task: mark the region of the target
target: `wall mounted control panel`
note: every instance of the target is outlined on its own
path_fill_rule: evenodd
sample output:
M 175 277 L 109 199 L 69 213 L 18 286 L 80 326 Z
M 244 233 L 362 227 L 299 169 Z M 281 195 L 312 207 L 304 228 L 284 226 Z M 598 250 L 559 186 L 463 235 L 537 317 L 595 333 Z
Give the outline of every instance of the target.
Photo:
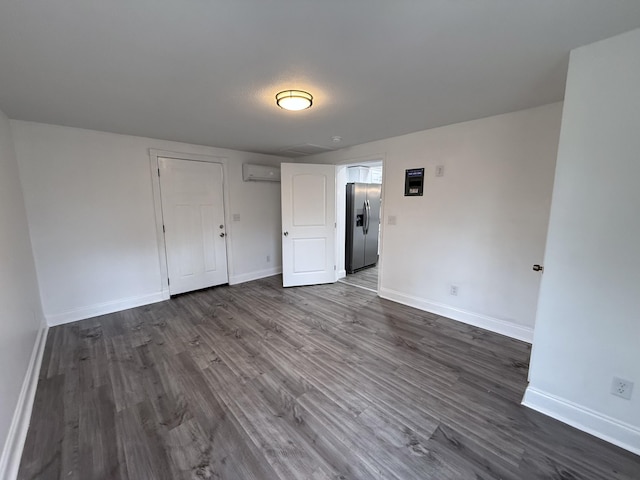
M 405 189 L 404 196 L 423 196 L 424 176 L 424 168 L 416 168 L 414 169 L 407 169 L 405 175 Z

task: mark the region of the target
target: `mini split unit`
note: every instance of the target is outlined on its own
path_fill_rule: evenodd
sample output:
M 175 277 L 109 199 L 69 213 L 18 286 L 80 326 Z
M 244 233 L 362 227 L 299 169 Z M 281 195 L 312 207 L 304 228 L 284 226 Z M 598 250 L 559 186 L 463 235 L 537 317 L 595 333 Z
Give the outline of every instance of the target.
M 280 168 L 277 166 L 272 166 L 248 164 L 243 164 L 243 181 L 269 181 L 280 182 L 281 178 Z

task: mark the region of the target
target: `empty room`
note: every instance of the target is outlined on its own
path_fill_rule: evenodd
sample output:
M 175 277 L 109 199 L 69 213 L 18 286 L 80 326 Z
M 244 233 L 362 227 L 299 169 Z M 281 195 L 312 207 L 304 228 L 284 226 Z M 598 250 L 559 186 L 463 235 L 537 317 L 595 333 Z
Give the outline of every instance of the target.
M 253 480 L 389 479 L 404 480 L 640 479 L 640 94 L 640 2 L 621 0 L 426 0 L 422 1 L 164 0 L 1 0 L 0 13 L 0 479 Z

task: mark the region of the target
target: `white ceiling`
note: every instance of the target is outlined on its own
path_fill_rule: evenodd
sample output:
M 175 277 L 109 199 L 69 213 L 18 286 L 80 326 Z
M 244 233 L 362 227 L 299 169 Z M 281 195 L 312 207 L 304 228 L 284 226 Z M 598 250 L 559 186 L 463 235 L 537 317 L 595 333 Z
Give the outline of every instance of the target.
M 0 0 L 0 109 L 12 118 L 274 154 L 284 148 L 306 143 L 335 148 L 331 136 L 343 136 L 341 147 L 562 100 L 569 50 L 640 26 L 640 0 L 173 0 Z M 315 97 L 313 109 L 301 112 L 285 112 L 275 107 L 274 94 L 289 87 L 310 91 Z

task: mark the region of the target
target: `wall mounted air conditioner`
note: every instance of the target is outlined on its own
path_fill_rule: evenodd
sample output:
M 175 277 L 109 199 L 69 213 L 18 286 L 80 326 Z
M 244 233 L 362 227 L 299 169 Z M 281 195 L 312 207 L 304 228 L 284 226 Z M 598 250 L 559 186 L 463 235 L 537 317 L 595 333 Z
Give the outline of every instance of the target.
M 243 164 L 243 181 L 272 181 L 279 182 L 281 178 L 280 167 L 276 166 L 272 166 L 248 164 Z

